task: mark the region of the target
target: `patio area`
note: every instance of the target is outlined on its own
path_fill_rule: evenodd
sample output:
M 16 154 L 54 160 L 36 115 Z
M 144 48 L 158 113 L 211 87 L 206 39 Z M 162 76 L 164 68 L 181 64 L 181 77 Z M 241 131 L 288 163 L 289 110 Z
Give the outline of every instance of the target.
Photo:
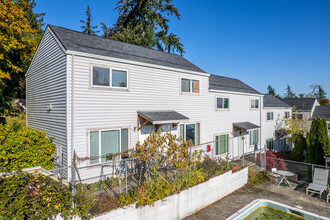
M 246 186 L 233 193 L 226 197 L 192 215 L 185 218 L 186 220 L 213 219 L 225 219 L 254 200 L 259 199 L 267 199 L 282 203 L 287 205 L 308 211 L 314 213 L 318 214 L 322 216 L 330 218 L 330 203 L 326 203 L 326 193 L 323 193 L 321 200 L 318 195 L 310 194 L 306 196 L 305 191 L 307 185 L 299 185 L 292 183 L 293 188 L 281 186 L 277 186 L 272 183 L 268 182 L 263 185 L 258 186 L 250 188 Z

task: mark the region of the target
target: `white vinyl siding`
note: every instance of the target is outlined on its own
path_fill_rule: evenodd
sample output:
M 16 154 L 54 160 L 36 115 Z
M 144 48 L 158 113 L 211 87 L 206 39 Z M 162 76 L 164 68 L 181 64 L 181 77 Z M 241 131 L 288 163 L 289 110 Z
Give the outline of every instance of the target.
M 47 133 L 50 137 L 54 137 L 54 143 L 58 149 L 55 152 L 60 153 L 63 155 L 56 155 L 63 160 L 58 162 L 65 167 L 67 164 L 67 137 L 66 92 L 67 87 L 66 74 L 67 67 L 66 56 L 50 32 L 46 31 L 44 35 L 32 62 L 26 75 L 27 122 L 27 126 L 35 127 Z M 52 110 L 48 109 L 48 105 L 52 105 Z

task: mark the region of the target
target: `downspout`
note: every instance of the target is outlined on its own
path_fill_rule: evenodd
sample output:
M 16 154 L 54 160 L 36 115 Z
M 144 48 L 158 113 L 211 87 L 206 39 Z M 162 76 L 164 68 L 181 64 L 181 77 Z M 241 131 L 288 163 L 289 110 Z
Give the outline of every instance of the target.
M 260 97 L 260 123 L 259 121 L 260 125 L 260 133 L 259 138 L 260 140 L 259 139 L 260 147 L 260 151 L 262 148 L 262 117 L 263 103 L 263 97 Z
M 74 153 L 74 60 L 75 56 L 76 55 L 72 54 L 72 61 L 71 68 L 72 66 L 71 75 L 72 73 L 71 82 L 71 166 L 73 166 L 72 161 L 73 163 Z
M 74 56 L 72 53 L 72 66 L 71 89 L 71 174 L 72 196 L 73 198 L 75 195 L 75 178 L 74 159 Z M 73 199 L 72 204 L 72 208 L 75 208 L 75 203 Z

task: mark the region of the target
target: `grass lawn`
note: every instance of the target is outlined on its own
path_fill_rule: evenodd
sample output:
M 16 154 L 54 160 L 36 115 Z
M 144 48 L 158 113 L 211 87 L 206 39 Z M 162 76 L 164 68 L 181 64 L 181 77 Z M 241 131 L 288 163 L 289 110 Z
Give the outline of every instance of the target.
M 18 117 L 6 116 L 6 123 L 10 125 L 12 125 L 16 120 L 20 125 L 25 126 L 26 126 L 26 119 L 23 119 Z

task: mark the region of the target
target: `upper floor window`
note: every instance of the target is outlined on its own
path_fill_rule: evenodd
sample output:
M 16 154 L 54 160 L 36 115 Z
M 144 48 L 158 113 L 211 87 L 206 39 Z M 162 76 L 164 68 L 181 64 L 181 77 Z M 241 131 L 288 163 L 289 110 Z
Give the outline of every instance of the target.
M 92 86 L 98 87 L 119 88 L 128 88 L 128 71 L 126 70 L 122 70 L 118 69 L 108 68 L 93 66 L 92 69 Z
M 181 124 L 180 127 L 180 135 L 184 141 L 185 139 L 186 141 L 191 140 L 194 145 L 196 145 L 200 144 L 200 123 L 195 123 L 193 124 Z
M 273 112 L 267 112 L 267 120 L 273 120 L 274 119 L 274 115 Z
M 108 154 L 115 153 L 124 152 L 128 150 L 128 130 L 127 128 L 123 128 L 121 129 L 110 129 L 91 131 L 89 133 L 89 150 L 91 159 L 90 160 L 90 164 L 102 163 L 107 161 L 106 155 Z
M 250 108 L 253 109 L 258 109 L 259 107 L 259 100 L 257 99 L 251 99 L 250 102 Z
M 229 98 L 217 98 L 217 109 L 229 109 Z
M 285 112 L 285 116 L 283 116 L 287 119 L 290 118 L 290 112 Z
M 200 91 L 199 84 L 199 80 L 195 80 L 191 79 L 181 78 L 181 92 L 184 93 L 199 93 Z
M 292 114 L 292 118 L 295 119 L 297 119 L 302 120 L 303 118 L 303 114 Z

